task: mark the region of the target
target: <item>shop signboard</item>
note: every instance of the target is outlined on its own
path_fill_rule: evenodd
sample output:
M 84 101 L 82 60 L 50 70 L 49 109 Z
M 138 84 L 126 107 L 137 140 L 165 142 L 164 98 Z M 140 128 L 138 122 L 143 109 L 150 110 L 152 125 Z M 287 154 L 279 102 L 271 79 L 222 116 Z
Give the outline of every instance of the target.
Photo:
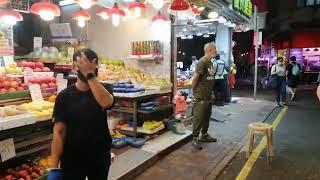
M 253 14 L 253 6 L 251 0 L 233 0 L 233 9 L 237 10 L 238 11 L 242 14 L 248 17 L 251 17 Z

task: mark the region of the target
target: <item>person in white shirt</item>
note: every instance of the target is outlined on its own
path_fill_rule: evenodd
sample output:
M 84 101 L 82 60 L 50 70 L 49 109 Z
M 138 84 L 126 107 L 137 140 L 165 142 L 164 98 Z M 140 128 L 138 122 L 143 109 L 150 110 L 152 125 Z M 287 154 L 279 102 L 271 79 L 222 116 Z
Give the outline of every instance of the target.
M 217 55 L 214 60 L 213 63 L 213 72 L 215 72 L 214 90 L 215 100 L 215 104 L 218 106 L 223 106 L 225 101 L 225 90 L 226 92 L 224 80 L 225 70 L 225 63 L 224 61 L 220 59 L 220 55 Z
M 277 105 L 280 106 L 287 106 L 286 101 L 286 67 L 284 63 L 284 59 L 281 57 L 278 58 L 278 63 L 272 66 L 271 71 L 271 75 L 275 75 L 277 76 L 277 80 L 276 97 Z

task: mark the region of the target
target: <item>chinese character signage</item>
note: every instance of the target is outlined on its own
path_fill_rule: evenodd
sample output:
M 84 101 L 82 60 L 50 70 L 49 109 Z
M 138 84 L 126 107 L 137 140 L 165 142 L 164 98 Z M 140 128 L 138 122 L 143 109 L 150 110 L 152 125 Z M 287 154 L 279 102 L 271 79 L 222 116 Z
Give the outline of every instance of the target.
M 253 6 L 251 0 L 233 0 L 233 8 L 248 17 L 251 17 L 253 13 Z

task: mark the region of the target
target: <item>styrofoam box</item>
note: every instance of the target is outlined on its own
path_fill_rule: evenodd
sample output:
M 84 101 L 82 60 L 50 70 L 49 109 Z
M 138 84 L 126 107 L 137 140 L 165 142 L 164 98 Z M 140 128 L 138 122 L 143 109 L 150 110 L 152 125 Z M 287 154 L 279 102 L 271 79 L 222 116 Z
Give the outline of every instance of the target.
M 30 113 L 25 113 L 27 114 L 23 114 L 10 117 L 2 118 L 0 120 L 0 130 L 5 130 L 14 128 L 19 127 L 36 123 L 36 122 L 32 114 Z
M 108 124 L 109 129 L 113 130 L 114 129 L 115 129 L 117 124 L 119 124 L 117 123 L 123 119 L 124 118 L 108 118 L 107 122 Z

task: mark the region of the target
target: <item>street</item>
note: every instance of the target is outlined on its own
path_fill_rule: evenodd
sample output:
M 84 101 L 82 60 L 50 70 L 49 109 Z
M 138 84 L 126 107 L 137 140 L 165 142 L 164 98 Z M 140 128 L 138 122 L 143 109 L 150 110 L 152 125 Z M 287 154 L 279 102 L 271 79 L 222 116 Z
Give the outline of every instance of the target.
M 244 149 L 238 153 L 219 177 L 218 180 L 242 179 L 255 180 L 296 180 L 309 179 L 315 180 L 320 179 L 320 170 L 319 166 L 320 152 L 320 143 L 318 139 L 319 135 L 320 121 L 320 117 L 319 104 L 316 99 L 314 91 L 304 90 L 299 92 L 299 98 L 294 102 L 289 105 L 288 110 L 280 122 L 274 133 L 274 147 L 273 145 L 274 155 L 273 160 L 269 167 L 267 163 L 266 158 L 266 152 L 264 149 L 255 163 L 248 165 L 246 162 Z M 249 171 L 247 176 L 239 173 L 249 166 L 253 167 Z M 268 120 L 267 123 L 272 123 L 272 120 Z

